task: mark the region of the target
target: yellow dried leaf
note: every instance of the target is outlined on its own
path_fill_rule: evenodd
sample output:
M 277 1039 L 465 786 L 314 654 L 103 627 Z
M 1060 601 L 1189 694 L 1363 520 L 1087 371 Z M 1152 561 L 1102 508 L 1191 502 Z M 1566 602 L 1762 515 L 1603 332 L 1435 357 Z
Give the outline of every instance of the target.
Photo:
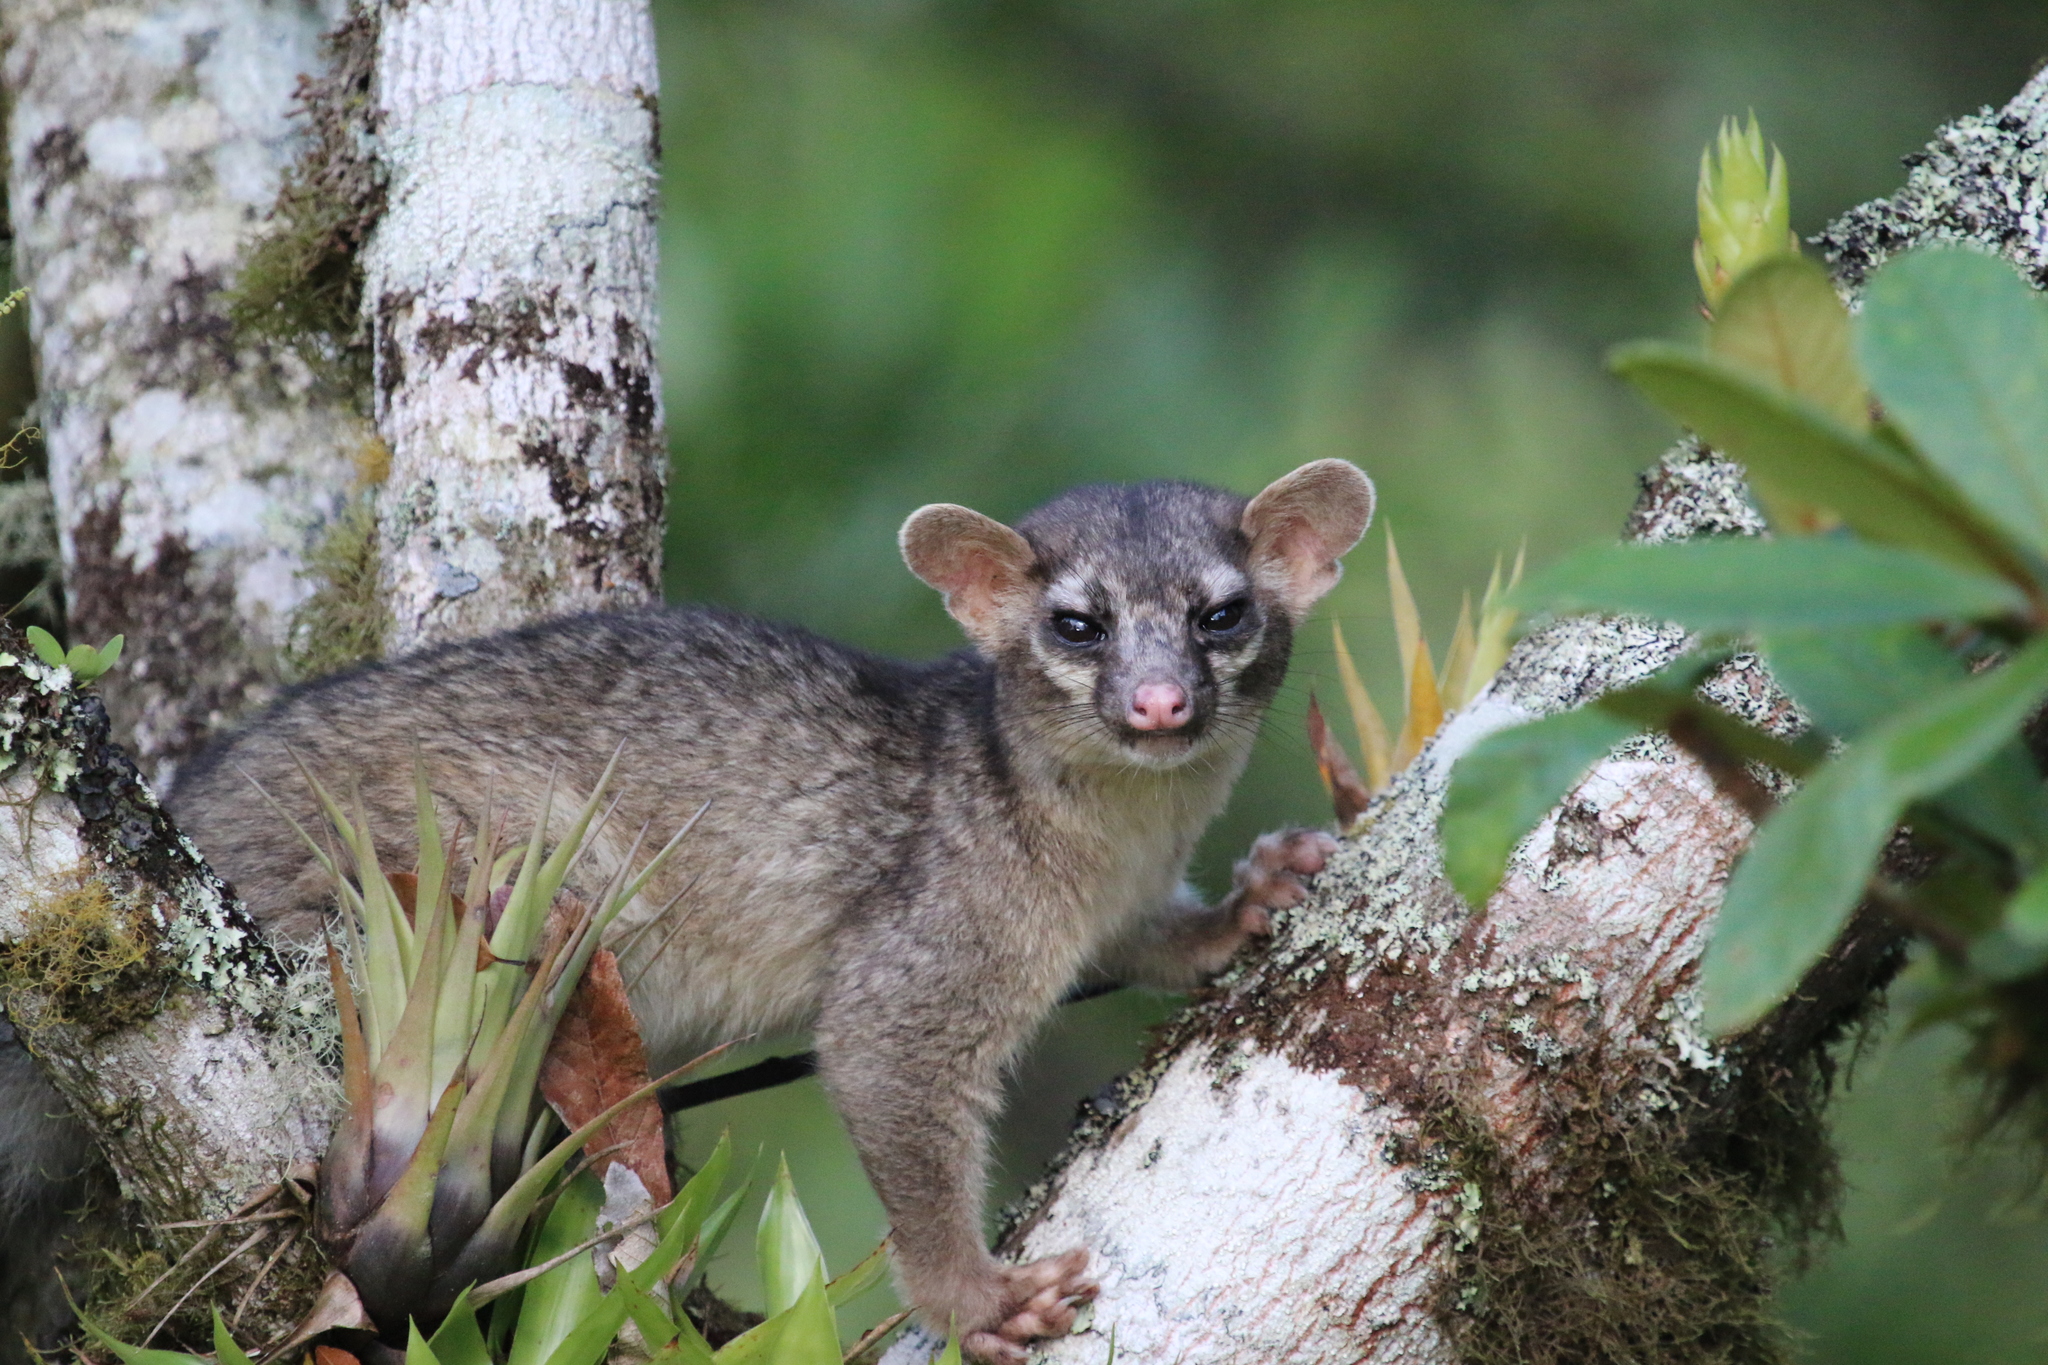
M 1333 641 L 1340 678 L 1352 716 L 1366 770 L 1368 790 L 1376 793 L 1388 787 L 1392 774 L 1392 744 L 1384 721 L 1371 698 L 1349 652 L 1339 624 L 1332 621 Z
M 1387 536 L 1389 590 L 1400 655 L 1401 675 L 1404 680 L 1413 679 L 1416 654 L 1427 651 L 1421 628 L 1418 609 L 1402 568 L 1393 533 L 1389 525 Z
M 1400 739 L 1395 751 L 1393 765 L 1397 772 L 1413 760 L 1426 740 L 1440 727 L 1443 719 L 1443 706 L 1426 640 L 1421 639 L 1418 632 L 1417 649 L 1409 679 L 1406 714 Z
M 1445 707 L 1452 711 L 1459 709 L 1469 700 L 1468 688 L 1476 647 L 1470 595 L 1468 590 L 1462 597 L 1460 613 L 1440 680 L 1440 691 Z

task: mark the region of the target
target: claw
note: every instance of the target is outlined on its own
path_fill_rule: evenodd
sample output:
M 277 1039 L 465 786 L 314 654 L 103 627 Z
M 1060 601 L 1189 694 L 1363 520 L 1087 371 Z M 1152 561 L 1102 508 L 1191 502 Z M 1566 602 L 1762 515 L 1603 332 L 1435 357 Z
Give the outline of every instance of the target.
M 1010 1308 L 1006 1317 L 993 1328 L 969 1333 L 962 1341 L 963 1351 L 986 1365 L 1023 1365 L 1027 1357 L 1024 1346 L 1034 1340 L 1065 1335 L 1072 1330 L 1080 1305 L 1095 1300 L 1100 1287 L 1085 1277 L 1089 1257 L 1085 1249 L 1077 1248 L 1061 1255 L 1021 1266 L 1004 1267 L 1004 1276 Z

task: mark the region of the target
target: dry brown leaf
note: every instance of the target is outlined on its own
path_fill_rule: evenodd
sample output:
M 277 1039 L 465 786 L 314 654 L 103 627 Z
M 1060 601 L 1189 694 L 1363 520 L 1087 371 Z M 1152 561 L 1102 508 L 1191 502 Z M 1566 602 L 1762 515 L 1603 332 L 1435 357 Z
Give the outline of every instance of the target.
M 353 1354 L 341 1348 L 324 1344 L 313 1347 L 313 1356 L 315 1365 L 360 1365 L 358 1358 Z
M 1331 796 L 1339 828 L 1347 830 L 1369 804 L 1370 794 L 1346 754 L 1330 733 L 1313 692 L 1310 693 L 1307 720 L 1309 738 L 1324 785 Z
M 284 1342 L 272 1349 L 268 1359 L 284 1359 L 299 1346 L 324 1332 L 337 1329 L 374 1330 L 374 1325 L 367 1313 L 351 1280 L 339 1270 L 329 1272 L 307 1314 Z M 317 1365 L 349 1365 L 356 1358 L 337 1348 L 319 1347 L 315 1349 Z M 316 1353 L 330 1349 L 335 1352 L 331 1358 Z
M 388 873 L 386 877 L 409 923 L 417 924 L 417 894 L 418 880 L 416 874 L 405 872 Z
M 541 1093 L 572 1130 L 645 1084 L 650 1078 L 642 1039 L 628 1001 L 615 955 L 601 948 L 592 957 L 552 1041 L 540 1074 Z M 641 1180 L 658 1205 L 667 1202 L 673 1194 L 664 1158 L 663 1117 L 658 1099 L 650 1095 L 617 1116 L 592 1138 L 586 1150 L 597 1151 L 618 1145 L 618 1150 L 593 1165 L 600 1177 L 614 1160 L 624 1162 Z

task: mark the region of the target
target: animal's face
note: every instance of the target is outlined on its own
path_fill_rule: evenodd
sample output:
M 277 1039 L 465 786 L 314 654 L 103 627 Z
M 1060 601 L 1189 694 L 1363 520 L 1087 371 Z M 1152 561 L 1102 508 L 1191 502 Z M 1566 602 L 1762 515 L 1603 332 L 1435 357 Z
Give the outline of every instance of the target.
M 1010 618 L 1011 636 L 994 653 L 1014 701 L 1074 758 L 1172 767 L 1233 736 L 1248 738 L 1284 676 L 1293 625 L 1270 592 L 1262 594 L 1249 569 L 1250 542 L 1239 527 L 1244 499 L 1193 485 L 1149 484 L 1123 488 L 1090 488 L 1071 493 L 1033 514 L 1019 528 L 1035 552 L 1031 585 L 1037 611 Z
M 1338 575 L 1336 560 L 1362 534 L 1371 510 L 1371 484 L 1349 464 L 1327 460 L 1296 471 L 1253 500 L 1198 485 L 1166 482 L 1076 489 L 1028 516 L 1014 531 L 961 507 L 924 508 L 904 526 L 904 548 L 913 569 L 946 594 L 949 608 L 1000 671 L 1006 704 L 1072 761 L 1173 768 L 1223 744 L 1248 739 L 1283 679 L 1295 625 Z

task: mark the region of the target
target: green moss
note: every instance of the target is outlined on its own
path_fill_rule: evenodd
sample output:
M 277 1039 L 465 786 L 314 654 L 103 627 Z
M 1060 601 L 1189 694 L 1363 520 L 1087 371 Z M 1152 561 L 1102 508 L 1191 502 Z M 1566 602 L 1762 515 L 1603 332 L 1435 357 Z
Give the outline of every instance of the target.
M 21 934 L 0 946 L 0 979 L 8 983 L 8 1017 L 28 1033 L 59 1023 L 74 1022 L 104 1033 L 153 1017 L 163 997 L 168 969 L 156 947 L 157 934 L 148 906 L 117 899 L 99 879 L 82 877 L 70 885 L 59 885 L 39 897 L 26 913 Z M 33 991 L 15 990 L 14 982 L 33 982 Z
M 308 555 L 300 575 L 315 584 L 313 593 L 293 612 L 284 658 L 291 676 L 299 680 L 317 677 L 382 655 L 389 613 L 379 591 L 380 564 L 374 486 L 355 494 Z
M 361 316 L 362 274 L 356 254 L 385 208 L 383 173 L 368 149 L 375 130 L 374 69 L 377 23 L 373 13 L 358 4 L 324 40 L 328 62 L 324 74 L 303 80 L 298 96 L 299 112 L 311 134 L 306 150 L 285 177 L 264 232 L 247 254 L 229 297 L 229 318 L 240 335 L 289 345 L 334 391 L 358 398 L 368 393 L 371 366 L 369 337 Z
M 1783 1271 L 1802 1267 L 1815 1243 L 1839 1235 L 1838 1211 L 1843 1186 L 1823 1118 L 1835 1071 L 1824 1045 L 1798 1055 L 1737 1049 L 1726 1072 L 1694 1090 L 1647 1096 L 1626 1067 L 1590 1054 L 1572 1057 L 1546 1075 L 1537 1121 L 1545 1160 L 1508 1155 L 1475 1106 L 1446 1090 L 1421 1108 L 1421 1137 L 1398 1157 L 1416 1163 L 1448 1200 L 1449 1271 L 1438 1280 L 1431 1310 L 1467 1365 L 1708 1365 L 1752 1365 L 1795 1359 L 1772 1294 Z

